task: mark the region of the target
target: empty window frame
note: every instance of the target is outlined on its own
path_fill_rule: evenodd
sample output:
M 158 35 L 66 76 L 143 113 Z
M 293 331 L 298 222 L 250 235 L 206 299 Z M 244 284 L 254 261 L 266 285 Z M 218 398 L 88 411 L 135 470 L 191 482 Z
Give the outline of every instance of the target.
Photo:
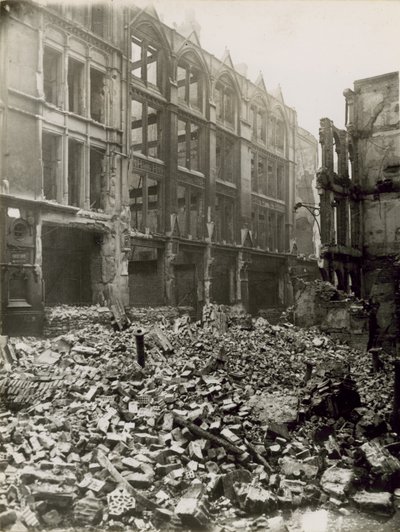
M 271 116 L 268 121 L 268 145 L 271 149 L 275 149 L 275 143 L 276 123 L 276 118 L 273 116 Z
M 131 226 L 140 231 L 148 230 L 152 233 L 160 232 L 161 226 L 161 183 L 157 180 L 152 178 L 145 174 L 141 175 L 132 172 L 129 178 L 129 188 L 131 219 Z
M 225 82 L 222 80 L 216 84 L 215 95 L 216 110 L 217 116 L 217 120 L 223 123 L 232 127 L 235 125 L 235 97 L 233 89 Z
M 133 151 L 155 158 L 162 159 L 161 147 L 162 143 L 162 112 L 149 104 L 145 100 L 141 101 L 136 99 L 131 99 L 131 143 Z
M 250 109 L 250 121 L 252 129 L 252 138 L 260 142 L 265 143 L 266 141 L 266 114 L 265 110 L 260 107 L 256 105 L 252 105 Z
M 83 147 L 82 143 L 73 139 L 69 139 L 68 142 L 68 205 L 79 207 L 81 206 L 81 191 L 83 160 Z
M 201 171 L 200 140 L 200 126 L 197 124 L 190 120 L 178 119 L 178 141 L 177 145 L 178 155 L 178 165 L 192 171 Z
M 79 115 L 83 115 L 84 111 L 84 89 L 83 85 L 84 77 L 84 64 L 70 57 L 68 60 L 68 74 L 67 78 L 68 86 L 68 110 Z
M 284 214 L 277 214 L 277 246 L 278 252 L 284 252 L 285 248 L 285 218 Z
M 106 19 L 107 21 L 106 12 L 106 6 L 99 3 L 97 3 L 91 6 L 90 13 L 91 17 L 90 24 L 91 31 L 97 35 L 101 37 L 106 37 Z
M 194 239 L 201 238 L 203 233 L 203 201 L 204 193 L 202 189 L 190 185 L 178 184 L 177 191 L 177 202 L 178 210 L 177 212 L 178 224 L 181 236 L 189 236 Z
M 267 158 L 261 154 L 257 152 L 251 151 L 251 158 L 250 162 L 251 166 L 251 174 L 252 192 L 259 193 L 259 194 L 268 195 L 268 178 L 269 178 L 267 170 L 268 166 Z
M 90 114 L 92 119 L 98 122 L 103 123 L 105 122 L 105 77 L 103 73 L 93 68 L 90 68 Z
M 236 182 L 234 170 L 235 168 L 235 142 L 233 138 L 217 130 L 216 139 L 216 156 L 217 178 L 230 183 L 234 183 Z
M 275 145 L 278 150 L 278 151 L 283 152 L 285 147 L 285 127 L 283 121 L 278 119 L 276 122 L 276 130 L 275 141 Z
M 257 193 L 258 191 L 258 174 L 256 168 L 256 153 L 253 151 L 251 151 L 250 154 L 251 175 L 251 191 Z
M 261 155 L 259 153 L 257 159 L 258 182 L 258 191 L 260 194 L 267 195 L 268 184 L 267 165 L 267 158 Z
M 43 89 L 46 102 L 56 105 L 60 104 L 61 74 L 62 54 L 51 48 L 45 46 L 43 54 Z
M 235 239 L 234 220 L 235 203 L 233 198 L 221 194 L 217 194 L 216 199 L 215 211 L 216 227 L 216 237 L 217 241 L 229 243 L 233 243 Z
M 268 196 L 275 198 L 277 194 L 277 177 L 276 162 L 269 159 L 268 164 Z
M 60 183 L 59 181 L 61 158 L 61 140 L 59 136 L 48 133 L 43 133 L 42 142 L 43 181 L 43 191 L 45 199 L 50 200 L 59 200 L 58 195 Z
M 131 44 L 131 72 L 133 76 L 140 78 L 144 83 L 156 86 L 161 89 L 162 83 L 162 74 L 160 62 L 160 53 L 158 47 L 151 44 L 148 40 L 135 37 L 132 37 Z
M 90 209 L 100 209 L 104 208 L 103 201 L 103 197 L 102 193 L 104 188 L 105 170 L 105 152 L 99 148 L 91 147 L 90 152 Z
M 202 96 L 202 84 L 201 71 L 190 63 L 182 60 L 177 67 L 177 74 L 178 96 L 179 100 L 186 103 L 188 105 L 193 108 L 201 111 L 203 107 Z
M 277 198 L 283 200 L 285 196 L 286 184 L 286 168 L 284 164 L 277 163 Z

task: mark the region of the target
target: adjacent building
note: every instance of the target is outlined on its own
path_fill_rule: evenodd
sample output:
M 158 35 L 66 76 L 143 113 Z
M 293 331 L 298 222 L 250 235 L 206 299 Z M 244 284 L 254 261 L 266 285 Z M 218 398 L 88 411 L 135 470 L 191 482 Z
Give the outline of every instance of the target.
M 399 108 L 399 73 L 395 72 L 356 81 L 353 90 L 348 89 L 344 91 L 346 103 L 346 130 L 337 129 L 330 119 L 321 119 L 320 140 L 322 151 L 322 167 L 317 174 L 317 185 L 320 196 L 323 270 L 324 277 L 341 289 L 379 304 L 377 316 L 380 336 L 390 342 L 400 337 L 400 135 Z
M 281 92 L 275 95 L 267 91 L 262 75 L 253 83 L 234 66 L 228 52 L 219 60 L 202 48 L 195 30 L 186 36 L 162 23 L 152 8 L 140 9 L 134 6 L 92 3 L 73 5 L 20 0 L 1 2 L 0 84 L 1 279 L 3 332 L 40 330 L 44 305 L 110 303 L 117 300 L 126 306 L 190 305 L 197 312 L 204 303 L 242 304 L 253 313 L 263 308 L 283 306 L 291 302 L 291 285 L 288 272 L 294 240 L 294 214 L 296 170 L 296 149 L 299 137 L 310 138 L 308 133 L 298 129 L 296 111 L 285 104 Z M 310 241 L 306 241 L 305 254 L 311 251 Z

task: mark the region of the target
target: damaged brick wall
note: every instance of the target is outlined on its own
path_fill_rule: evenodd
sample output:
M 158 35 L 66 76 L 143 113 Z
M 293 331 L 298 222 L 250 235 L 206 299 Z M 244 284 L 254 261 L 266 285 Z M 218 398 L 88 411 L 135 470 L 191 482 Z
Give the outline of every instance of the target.
M 400 331 L 396 322 L 395 273 L 393 265 L 400 250 L 400 153 L 399 90 L 399 74 L 395 72 L 354 82 L 354 91 L 346 91 L 346 101 L 350 110 L 347 125 L 350 143 L 353 147 L 355 157 L 354 170 L 357 175 L 362 201 L 363 218 L 362 223 L 363 252 L 364 256 L 363 266 L 365 290 L 365 296 L 373 299 L 379 306 L 377 317 L 380 336 L 394 342 Z
M 321 330 L 342 341 L 346 341 L 351 345 L 366 349 L 368 338 L 368 314 L 364 309 L 362 302 L 350 297 L 336 289 L 331 283 L 319 281 L 307 282 L 297 277 L 294 281 L 295 302 L 294 307 L 294 322 L 297 326 L 306 327 L 318 326 Z
M 320 197 L 324 271 L 325 278 L 342 290 L 354 293 L 365 300 L 372 299 L 378 306 L 377 316 L 379 341 L 393 345 L 400 336 L 400 332 L 396 317 L 398 310 L 395 275 L 393 266 L 400 252 L 400 133 L 399 110 L 399 73 L 395 72 L 356 81 L 353 90 L 348 89 L 344 91 L 346 102 L 346 131 L 338 130 L 328 118 L 321 119 L 320 138 L 323 156 L 322 166 L 317 175 Z

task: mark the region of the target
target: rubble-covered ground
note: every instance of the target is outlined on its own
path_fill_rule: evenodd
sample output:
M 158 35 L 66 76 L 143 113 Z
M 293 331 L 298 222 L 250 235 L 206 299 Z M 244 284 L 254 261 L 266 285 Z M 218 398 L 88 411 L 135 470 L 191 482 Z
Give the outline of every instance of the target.
M 400 499 L 400 444 L 389 423 L 393 397 L 393 361 L 391 355 L 382 352 L 374 373 L 369 355 L 332 341 L 315 330 L 300 330 L 289 323 L 272 326 L 265 320 L 235 319 L 228 328 L 227 316 L 211 307 L 204 323 L 190 323 L 188 317 L 143 321 L 119 333 L 104 324 L 92 324 L 53 339 L 12 338 L 5 349 L 1 377 L 2 410 L 0 416 L 0 530 L 22 531 L 38 529 L 145 530 L 183 530 L 205 528 L 220 530 L 324 531 L 335 514 L 333 530 L 359 530 L 345 527 L 346 518 L 354 517 L 354 509 L 372 514 L 376 522 L 360 516 L 360 530 L 398 530 L 397 503 Z M 134 330 L 140 325 L 145 330 L 146 362 L 144 369 L 137 364 Z

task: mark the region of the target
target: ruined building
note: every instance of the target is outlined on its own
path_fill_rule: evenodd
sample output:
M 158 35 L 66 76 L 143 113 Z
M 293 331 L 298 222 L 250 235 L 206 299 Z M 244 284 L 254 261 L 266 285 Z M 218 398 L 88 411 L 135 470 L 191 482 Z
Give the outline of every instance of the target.
M 298 126 L 297 134 L 296 157 L 296 204 L 303 204 L 310 208 L 302 207 L 296 208 L 295 221 L 295 233 L 297 249 L 300 254 L 308 257 L 317 255 L 318 251 L 320 235 L 316 215 L 311 207 L 318 206 L 319 200 L 315 184 L 316 171 L 318 167 L 317 161 L 318 155 L 318 143 L 314 136 L 302 128 Z
M 253 84 L 235 68 L 228 52 L 220 61 L 201 47 L 195 31 L 186 37 L 161 22 L 154 10 L 112 4 L 75 4 L 28 1 L 1 2 L 0 73 L 0 134 L 2 331 L 40 331 L 44 305 L 108 303 L 117 298 L 124 305 L 183 305 L 199 309 L 206 302 L 243 304 L 249 311 L 285 305 L 292 300 L 288 264 L 294 240 L 294 212 L 298 132 L 296 112 L 285 104 L 281 92 L 274 96 L 267 91 L 261 75 Z
M 400 128 L 399 116 L 399 72 L 355 81 L 353 90 L 347 89 L 344 93 L 346 101 L 346 131 L 337 129 L 330 119 L 321 119 L 320 140 L 322 151 L 322 166 L 317 175 L 317 185 L 320 196 L 322 240 L 323 273 L 325 278 L 341 289 L 379 304 L 377 318 L 380 335 L 390 340 L 400 336 L 399 320 L 400 316 Z

